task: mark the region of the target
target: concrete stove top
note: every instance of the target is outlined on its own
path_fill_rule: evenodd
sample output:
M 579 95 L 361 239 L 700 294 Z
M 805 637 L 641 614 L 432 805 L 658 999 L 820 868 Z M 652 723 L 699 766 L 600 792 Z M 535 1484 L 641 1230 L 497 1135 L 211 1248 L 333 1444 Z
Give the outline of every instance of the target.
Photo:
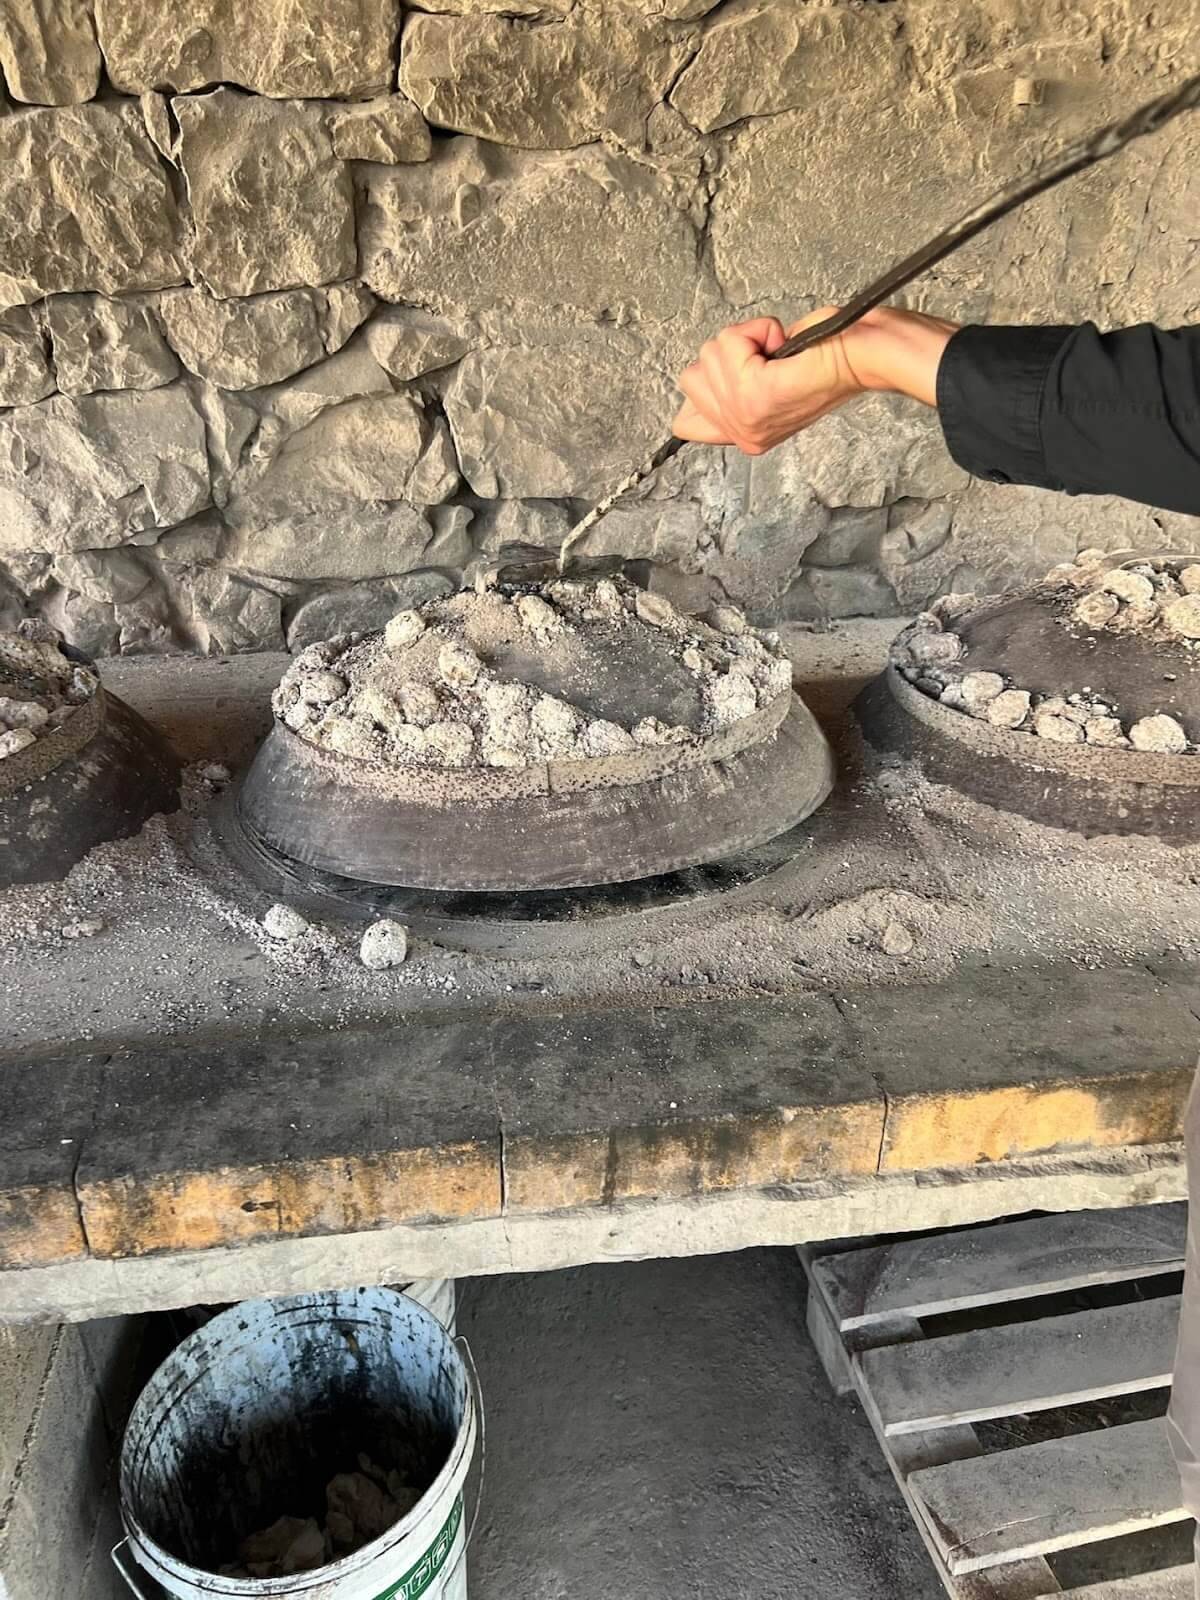
M 933 1225 L 1031 1207 L 1177 1197 L 1181 1112 L 1200 1038 L 1200 853 L 1120 841 L 1084 841 L 963 802 L 865 754 L 844 707 L 880 663 L 895 622 L 790 636 L 801 689 L 838 746 L 838 790 L 769 870 L 559 918 L 447 917 L 445 905 L 408 905 L 414 954 L 394 973 L 367 972 L 356 958 L 363 924 L 330 905 L 295 948 L 269 939 L 259 920 L 273 897 L 233 867 L 210 823 L 227 800 L 197 778 L 189 815 L 96 853 L 63 885 L 0 894 L 0 946 L 7 997 L 0 1025 L 0 1317 L 52 1318 L 403 1276 L 453 1275 Z M 243 767 L 269 723 L 268 697 L 286 657 L 128 660 L 106 667 L 105 682 L 171 736 L 185 761 Z M 63 935 L 91 919 L 105 924 L 93 937 Z

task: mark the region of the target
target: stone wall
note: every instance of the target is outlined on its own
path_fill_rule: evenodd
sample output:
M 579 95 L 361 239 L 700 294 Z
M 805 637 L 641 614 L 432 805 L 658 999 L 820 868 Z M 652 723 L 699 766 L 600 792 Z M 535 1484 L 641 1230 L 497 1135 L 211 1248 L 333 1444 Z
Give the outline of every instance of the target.
M 436 0 L 410 11 L 394 0 L 189 0 L 0 0 L 0 626 L 41 613 L 87 650 L 231 650 L 299 644 L 450 587 L 477 553 L 513 537 L 555 541 L 594 496 L 665 434 L 673 406 L 671 378 L 705 336 L 738 314 L 767 309 L 792 317 L 851 290 L 1055 141 L 1160 92 L 1195 61 L 1195 0 Z M 1092 543 L 1200 547 L 1200 522 L 1105 500 L 1077 500 L 971 482 L 948 458 L 932 415 L 877 397 L 830 418 L 794 443 L 758 460 L 697 448 L 682 453 L 648 496 L 611 516 L 589 548 L 653 556 L 748 604 L 761 619 L 902 613 L 949 587 L 1005 585 Z M 1200 316 L 1200 117 L 1039 202 L 928 276 L 909 303 L 969 318 L 1179 322 Z

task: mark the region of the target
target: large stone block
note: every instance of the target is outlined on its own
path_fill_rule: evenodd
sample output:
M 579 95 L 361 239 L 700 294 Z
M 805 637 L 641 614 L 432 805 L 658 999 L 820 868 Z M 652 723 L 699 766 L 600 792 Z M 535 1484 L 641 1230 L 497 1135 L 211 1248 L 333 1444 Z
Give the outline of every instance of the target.
M 387 379 L 364 352 L 348 350 L 275 392 L 276 410 L 265 419 L 257 448 L 234 475 L 224 515 L 230 530 L 221 553 L 222 564 L 265 575 L 307 581 L 329 579 L 357 580 L 422 566 L 435 534 L 429 519 L 417 506 L 443 500 L 457 485 L 457 468 L 444 424 L 436 417 L 427 418 L 415 397 L 393 393 Z M 371 368 L 383 379 L 383 392 L 372 392 Z M 311 376 L 311 389 L 300 387 Z
M 353 340 L 339 352 L 256 396 L 254 401 L 264 411 L 254 454 L 259 463 L 267 463 L 288 436 L 306 427 L 325 411 L 351 400 L 372 396 L 392 397 L 394 387 L 387 373 L 374 358 L 362 337 Z
M 831 100 L 817 116 L 801 110 L 750 122 L 735 137 L 719 176 L 712 208 L 711 235 L 716 275 L 733 306 L 792 304 L 797 315 L 810 306 L 843 300 L 982 196 L 992 182 L 985 153 L 963 137 L 937 137 L 945 113 L 931 95 L 886 104 L 870 94 Z M 936 287 L 941 307 L 990 260 L 990 251 L 972 243 L 940 267 Z
M 365 168 L 367 204 L 359 228 L 362 275 L 371 288 L 385 299 L 421 304 L 439 311 L 472 313 L 490 305 L 517 309 L 518 313 L 594 319 L 600 315 L 653 321 L 689 314 L 696 294 L 698 245 L 695 227 L 666 193 L 658 175 L 627 158 L 596 147 L 559 155 L 518 152 L 462 138 L 440 143 L 431 162 L 404 169 Z
M 264 588 L 250 583 L 219 567 L 192 569 L 174 576 L 171 588 L 178 597 L 192 646 L 205 654 L 231 654 L 260 649 L 278 649 L 283 647 L 280 597 Z
M 402 501 L 387 505 L 344 504 L 341 508 L 316 512 L 289 511 L 270 521 L 249 519 L 231 526 L 221 554 L 221 563 L 249 573 L 304 582 L 335 580 L 358 581 L 394 573 L 398 569 L 422 566 L 433 537 L 433 527 L 426 513 Z
M 416 307 L 388 306 L 375 313 L 367 323 L 364 336 L 369 353 L 394 379 L 408 381 L 453 364 L 475 345 L 476 338 L 469 325 L 463 322 L 453 325 Z
M 193 273 L 213 294 L 223 297 L 327 283 L 350 277 L 356 270 L 353 188 L 348 168 L 334 154 L 323 108 L 309 103 L 255 98 L 224 88 L 205 95 L 175 99 L 173 106 L 180 125 L 180 157 L 190 199 L 194 238 L 192 250 Z
M 433 139 L 420 110 L 405 95 L 393 94 L 363 104 L 351 106 L 330 114 L 330 129 L 334 151 L 340 159 L 370 161 L 388 164 L 419 162 L 429 158 Z
M 275 0 L 252 5 L 239 0 L 193 0 L 189 5 L 130 4 L 125 0 L 96 0 L 96 22 L 110 77 L 117 89 L 131 95 L 158 88 L 183 92 L 224 81 L 276 98 L 360 97 L 386 90 L 391 78 L 394 42 L 399 29 L 399 7 L 395 0 Z
M 400 84 L 432 123 L 503 143 L 528 148 L 569 148 L 609 135 L 636 149 L 643 148 L 649 111 L 663 99 L 692 46 L 686 29 L 617 8 L 600 13 L 578 7 L 562 20 L 537 24 L 505 17 L 411 16 L 402 40 Z
M 127 391 L 72 399 L 57 397 L 0 416 L 0 550 L 57 552 L 107 548 L 128 542 L 150 529 L 171 527 L 208 505 L 211 495 L 204 422 L 183 384 L 176 384 L 149 391 Z
M 101 295 L 85 294 L 54 296 L 40 309 L 50 336 L 59 390 L 70 396 L 91 394 L 99 390 L 156 388 L 180 375 L 180 366 L 147 305 L 131 299 L 112 299 Z
M 821 620 L 834 618 L 881 617 L 897 615 L 897 602 L 895 594 L 887 580 L 871 569 L 853 568 L 808 568 L 788 586 L 772 611 L 773 617 L 780 620 Z
M 234 477 L 228 515 L 236 520 L 251 512 L 257 517 L 275 517 L 296 510 L 319 511 L 352 502 L 383 502 L 406 499 L 425 444 L 424 418 L 420 406 L 407 395 L 389 393 L 345 400 L 326 409 L 309 424 L 286 436 L 267 460 L 249 463 Z
M 881 99 L 891 99 L 901 78 L 903 19 L 898 8 L 872 4 L 861 8 L 799 5 L 793 0 L 730 0 L 707 30 L 697 56 L 683 72 L 669 98 L 693 126 L 707 133 L 749 117 L 807 108 L 823 116 L 831 100 L 870 84 Z
M 43 337 L 32 311 L 26 307 L 16 307 L 0 314 L 0 407 L 19 406 L 35 402 L 52 394 L 57 387 L 56 378 L 51 368 Z
M 89 0 L 5 0 L 0 9 L 0 69 L 14 99 L 40 105 L 65 105 L 91 100 L 99 85 L 101 65 Z
M 665 375 L 645 359 L 632 339 L 583 331 L 567 345 L 549 348 L 499 347 L 473 352 L 460 363 L 444 399 L 463 472 L 477 494 L 510 498 L 598 497 L 668 433 L 673 389 Z
M 82 1595 L 87 1600 L 116 1600 L 118 1589 L 102 1571 L 92 1574 L 84 1587 L 99 1526 L 105 1522 L 110 1469 L 130 1405 L 142 1337 L 142 1320 L 128 1317 L 77 1327 L 0 1329 L 0 1482 L 0 1593 L 8 1600 L 43 1600 L 67 1594 Z
M 117 548 L 98 552 L 88 550 L 64 554 L 55 558 L 51 570 L 52 576 L 60 585 L 89 599 L 110 604 L 128 604 L 136 600 L 150 584 L 150 575 L 137 555 L 129 549 Z
M 93 289 L 108 294 L 169 286 L 183 281 L 186 274 L 182 255 L 180 222 L 170 184 L 135 104 L 107 102 L 0 117 L 0 307 L 31 303 L 46 294 Z
M 164 293 L 157 305 L 172 347 L 191 372 L 225 388 L 239 390 L 278 383 L 339 349 L 371 309 L 370 295 L 346 293 L 343 285 L 329 290 L 302 288 L 224 301 L 197 287 Z

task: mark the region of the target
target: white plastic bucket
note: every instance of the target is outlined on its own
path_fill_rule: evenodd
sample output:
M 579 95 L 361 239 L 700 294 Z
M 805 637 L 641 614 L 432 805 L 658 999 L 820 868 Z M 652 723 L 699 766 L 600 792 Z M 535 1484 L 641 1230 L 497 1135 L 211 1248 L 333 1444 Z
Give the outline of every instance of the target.
M 327 1292 L 239 1304 L 190 1336 L 157 1371 L 135 1406 L 124 1440 L 120 1465 L 120 1506 L 125 1535 L 113 1558 L 134 1595 L 157 1600 L 160 1593 L 186 1600 L 466 1600 L 464 1487 L 481 1421 L 467 1366 L 451 1335 L 428 1309 L 394 1290 L 372 1289 Z M 428 1485 L 413 1510 L 374 1542 L 317 1570 L 283 1578 L 245 1579 L 219 1576 L 217 1568 L 234 1560 L 242 1538 L 285 1514 L 320 1515 L 326 1481 L 338 1472 L 354 1468 L 360 1450 L 383 1468 Z

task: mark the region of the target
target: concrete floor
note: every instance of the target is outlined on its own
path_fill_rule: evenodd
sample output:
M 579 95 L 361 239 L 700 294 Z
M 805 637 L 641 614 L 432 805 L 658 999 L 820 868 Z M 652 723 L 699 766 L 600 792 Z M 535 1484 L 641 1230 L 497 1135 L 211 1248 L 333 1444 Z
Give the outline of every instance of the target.
M 939 1600 L 943 1593 L 860 1411 L 832 1395 L 804 1328 L 804 1279 L 793 1251 L 766 1250 L 703 1258 L 602 1266 L 530 1276 L 459 1281 L 459 1329 L 471 1339 L 487 1403 L 487 1483 L 470 1578 L 471 1600 L 802 1600 Z

